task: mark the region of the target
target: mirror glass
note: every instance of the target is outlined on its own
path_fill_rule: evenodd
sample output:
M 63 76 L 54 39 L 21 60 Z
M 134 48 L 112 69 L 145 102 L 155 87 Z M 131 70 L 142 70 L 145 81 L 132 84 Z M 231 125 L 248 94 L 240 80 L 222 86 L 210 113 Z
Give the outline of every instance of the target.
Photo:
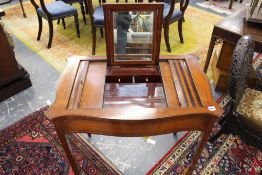
M 153 11 L 119 11 L 117 12 L 113 12 L 113 19 L 114 23 L 113 27 L 114 31 L 114 59 L 117 63 L 117 61 L 152 61 L 152 43 L 153 23 L 154 15 Z

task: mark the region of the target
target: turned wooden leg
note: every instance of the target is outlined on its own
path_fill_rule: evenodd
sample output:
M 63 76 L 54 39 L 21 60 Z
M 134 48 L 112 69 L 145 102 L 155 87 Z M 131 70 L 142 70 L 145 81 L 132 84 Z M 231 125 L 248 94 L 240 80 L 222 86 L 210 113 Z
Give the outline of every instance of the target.
M 229 9 L 232 9 L 233 3 L 234 0 L 230 0 L 229 7 Z
M 25 13 L 22 1 L 23 0 L 19 0 L 22 11 L 24 18 L 26 18 L 26 13 Z
M 65 19 L 63 17 L 62 20 L 63 28 L 66 29 Z
M 100 34 L 103 39 L 103 28 L 100 28 Z
M 39 25 L 38 33 L 37 38 L 38 42 L 40 40 L 42 31 L 42 20 L 41 16 L 37 14 Z
M 164 37 L 167 49 L 168 52 L 172 52 L 171 51 L 169 40 L 169 25 L 168 24 L 164 26 Z
M 87 25 L 85 14 L 84 6 L 82 2 L 81 4 L 80 2 L 81 12 L 83 16 L 83 20 L 85 25 Z
M 184 43 L 183 36 L 182 32 L 183 34 L 182 30 L 183 18 L 181 18 L 178 22 L 178 30 L 181 44 L 182 43 Z
M 95 55 L 96 49 L 96 27 L 93 27 L 92 30 L 92 37 L 93 41 L 92 46 L 92 55 Z
M 47 48 L 49 48 L 47 49 L 51 48 L 53 36 L 53 24 L 51 19 L 48 19 L 49 31 L 49 39 Z
M 74 17 L 75 25 L 78 38 L 80 38 L 80 33 L 79 26 L 78 17 L 77 13 Z
M 204 67 L 204 72 L 206 73 L 210 62 L 211 58 L 215 43 L 216 39 L 217 38 L 212 35 L 210 42 L 208 51 Z
M 88 6 L 88 2 L 87 1 L 89 0 L 84 0 L 85 11 L 87 15 L 89 13 Z
M 72 155 L 68 144 L 66 140 L 65 134 L 62 126 L 60 122 L 58 121 L 54 121 L 54 126 L 55 124 L 56 131 L 61 142 L 63 148 L 66 154 L 72 168 L 75 174 L 78 175 L 79 173 L 79 171 L 78 171 L 76 162 L 74 160 L 73 155 Z

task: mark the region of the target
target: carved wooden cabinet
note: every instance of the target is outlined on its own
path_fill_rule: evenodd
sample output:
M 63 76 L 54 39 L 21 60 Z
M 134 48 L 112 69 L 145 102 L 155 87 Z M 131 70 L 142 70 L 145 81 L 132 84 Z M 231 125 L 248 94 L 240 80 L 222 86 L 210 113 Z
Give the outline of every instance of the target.
M 0 101 L 10 97 L 15 94 L 31 86 L 32 85 L 30 79 L 29 80 L 29 75 L 25 69 L 18 64 L 15 58 L 14 47 L 13 42 L 11 37 L 5 30 L 2 23 L 0 23 L 0 76 Z

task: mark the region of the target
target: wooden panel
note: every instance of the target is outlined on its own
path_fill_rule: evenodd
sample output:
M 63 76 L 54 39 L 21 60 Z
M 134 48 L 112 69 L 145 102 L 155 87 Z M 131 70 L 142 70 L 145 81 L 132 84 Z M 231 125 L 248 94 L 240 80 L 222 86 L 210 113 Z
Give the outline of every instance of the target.
M 181 95 L 182 94 L 183 94 L 185 98 L 184 98 L 188 106 L 188 107 L 192 107 L 193 105 L 192 100 L 190 94 L 190 90 L 188 88 L 187 81 L 186 81 L 184 73 L 182 68 L 181 65 L 180 61 L 179 60 L 177 61 L 172 62 L 172 65 L 169 66 L 174 66 L 175 72 L 176 70 L 177 75 L 182 91 Z
M 186 98 L 182 89 L 182 86 L 180 80 L 178 76 L 177 71 L 174 65 L 172 65 L 173 61 L 168 63 L 170 64 L 169 65 L 172 73 L 172 77 L 175 84 L 175 86 L 177 93 L 179 101 L 181 105 L 181 107 L 185 107 L 188 106 Z
M 105 91 L 103 108 L 112 108 L 133 107 L 154 108 L 162 108 L 167 106 L 164 91 L 162 85 L 162 83 L 106 83 L 105 87 Z
M 79 108 L 102 108 L 103 101 L 103 97 L 105 81 L 106 67 L 106 63 L 102 62 L 94 62 L 89 64 L 86 79 L 84 85 L 82 96 L 80 103 Z
M 214 100 L 211 91 L 212 93 L 208 78 L 205 75 L 200 66 L 196 64 L 194 60 L 188 59 L 186 59 L 187 64 L 190 71 L 191 76 L 192 74 L 192 79 L 195 85 L 197 93 L 199 94 L 200 99 L 202 106 L 217 106 L 217 105 Z
M 211 64 L 212 74 L 215 86 L 215 90 L 223 91 L 227 91 L 228 87 L 228 72 L 222 69 L 221 70 L 217 68 L 216 67 L 218 60 L 217 54 L 215 53 L 214 52 L 213 57 Z
M 137 67 L 110 67 L 112 68 L 107 68 L 107 75 L 159 75 L 159 71 L 158 71 L 157 67 L 149 67 L 145 68 Z
M 193 81 L 192 76 L 188 68 L 187 64 L 185 60 L 177 60 L 176 62 L 180 63 L 179 64 L 179 67 L 181 71 L 185 85 L 186 85 L 185 90 L 187 90 L 187 94 L 189 94 L 191 103 L 195 107 L 202 106 L 199 95 L 196 89 L 196 87 Z M 175 61 L 170 61 L 169 60 L 170 67 L 172 64 L 173 66 Z
M 60 108 L 67 108 L 73 85 L 75 78 L 79 65 L 79 59 L 73 59 L 73 58 L 68 60 L 68 65 L 63 73 L 60 78 L 58 83 L 57 90 L 56 99 L 54 105 L 53 103 L 53 107 Z
M 223 43 L 219 56 L 218 61 L 216 67 L 219 67 L 217 68 L 222 69 L 228 72 L 229 72 L 230 67 L 232 62 L 233 50 L 234 52 L 235 45 L 231 44 L 227 42 L 223 42 Z
M 70 98 L 68 106 L 69 109 L 78 108 L 78 104 L 79 105 L 82 93 L 85 79 L 86 77 L 88 66 L 89 61 L 80 61 L 80 62 L 78 70 L 75 81 L 74 83 L 72 92 Z
M 173 82 L 173 80 L 170 68 L 169 69 L 169 64 L 166 62 L 161 62 L 159 63 L 160 67 L 160 70 L 162 75 L 162 79 L 166 96 L 167 103 L 169 108 L 175 107 L 173 108 L 180 107 L 181 105 L 179 101 L 175 85 L 177 81 L 175 79 Z

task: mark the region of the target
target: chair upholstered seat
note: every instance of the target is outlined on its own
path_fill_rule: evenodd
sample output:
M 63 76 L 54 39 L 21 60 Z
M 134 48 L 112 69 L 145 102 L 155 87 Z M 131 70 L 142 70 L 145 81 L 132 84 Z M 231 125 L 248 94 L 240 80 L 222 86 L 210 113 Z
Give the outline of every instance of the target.
M 180 9 L 175 8 L 172 15 L 170 19 L 170 22 L 177 21 L 184 16 L 183 15 L 183 14 Z M 168 14 L 170 9 L 170 4 L 166 3 L 164 3 L 163 16 L 163 23 L 164 21 L 164 20 Z
M 238 106 L 236 112 L 239 113 L 241 118 L 240 119 L 245 121 L 245 122 L 249 127 L 254 128 L 262 133 L 262 93 L 261 91 L 253 90 L 255 89 L 246 88 Z
M 99 6 L 95 8 L 93 16 L 94 20 L 94 24 L 97 26 L 104 26 L 104 16 L 103 7 L 101 6 Z
M 57 19 L 68 16 L 73 15 L 75 15 L 77 13 L 77 9 L 76 8 L 69 5 L 61 1 L 55 1 L 48 4 L 46 4 L 46 8 L 49 13 L 51 14 L 52 18 L 53 19 Z M 44 18 L 48 18 L 47 17 L 42 8 L 38 8 L 37 11 L 38 14 Z

